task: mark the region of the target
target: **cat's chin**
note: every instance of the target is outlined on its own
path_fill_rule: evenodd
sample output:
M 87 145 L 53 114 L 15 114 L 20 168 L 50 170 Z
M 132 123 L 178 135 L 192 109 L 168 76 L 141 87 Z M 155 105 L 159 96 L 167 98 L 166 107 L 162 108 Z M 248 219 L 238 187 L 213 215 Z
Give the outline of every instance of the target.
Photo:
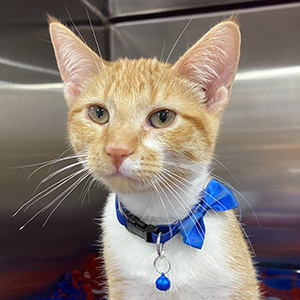
M 116 173 L 116 174 L 104 177 L 103 177 L 101 181 L 111 190 L 116 193 L 132 193 L 143 192 L 147 190 L 149 190 L 149 186 L 146 184 L 141 180 L 126 176 L 119 173 Z

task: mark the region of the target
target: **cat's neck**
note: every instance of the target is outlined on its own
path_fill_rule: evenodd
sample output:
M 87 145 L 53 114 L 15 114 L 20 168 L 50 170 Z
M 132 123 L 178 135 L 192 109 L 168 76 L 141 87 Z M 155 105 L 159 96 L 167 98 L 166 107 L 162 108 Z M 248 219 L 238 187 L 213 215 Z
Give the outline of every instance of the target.
M 190 209 L 199 201 L 199 196 L 206 186 L 210 179 L 208 172 L 207 174 L 184 183 L 184 185 L 176 185 L 165 187 L 158 187 L 151 191 L 128 194 L 117 194 L 119 200 L 125 207 L 125 208 L 145 222 L 150 224 L 157 225 L 170 224 L 180 219 L 181 220 L 190 213 Z

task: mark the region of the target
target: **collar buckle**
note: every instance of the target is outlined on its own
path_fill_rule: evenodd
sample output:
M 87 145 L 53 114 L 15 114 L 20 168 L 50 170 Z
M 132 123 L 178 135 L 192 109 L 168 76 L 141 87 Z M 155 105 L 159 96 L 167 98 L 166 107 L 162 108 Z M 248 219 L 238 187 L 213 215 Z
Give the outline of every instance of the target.
M 158 234 L 160 232 L 159 227 L 149 224 L 147 224 L 131 213 L 126 210 L 122 212 L 127 221 L 126 227 L 128 231 L 142 238 L 147 242 L 150 243 L 154 243 L 153 239 L 152 238 L 152 233 Z

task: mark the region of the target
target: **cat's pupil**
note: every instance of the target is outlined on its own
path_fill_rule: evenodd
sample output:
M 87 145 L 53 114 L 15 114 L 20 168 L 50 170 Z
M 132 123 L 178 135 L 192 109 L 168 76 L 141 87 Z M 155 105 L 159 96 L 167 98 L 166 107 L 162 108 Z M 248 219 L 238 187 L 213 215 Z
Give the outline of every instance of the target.
M 91 105 L 88 109 L 87 111 L 89 116 L 91 120 L 99 124 L 104 124 L 108 122 L 109 120 L 109 115 L 108 111 L 104 108 L 100 106 L 96 105 Z
M 162 123 L 165 123 L 169 115 L 169 112 L 166 110 L 162 110 L 164 111 L 159 112 L 159 118 Z
M 96 112 L 97 117 L 100 119 L 103 115 L 105 110 L 101 107 L 97 107 Z
M 152 127 L 157 128 L 164 128 L 169 126 L 175 120 L 176 114 L 176 113 L 170 110 L 162 109 L 164 110 L 157 111 L 152 114 L 149 119 L 149 123 Z

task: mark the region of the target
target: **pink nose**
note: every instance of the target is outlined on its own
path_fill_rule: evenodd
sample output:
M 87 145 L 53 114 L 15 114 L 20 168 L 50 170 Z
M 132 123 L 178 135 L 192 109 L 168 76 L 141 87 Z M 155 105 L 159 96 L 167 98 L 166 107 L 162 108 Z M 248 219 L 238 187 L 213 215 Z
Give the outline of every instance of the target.
M 106 149 L 106 153 L 111 157 L 112 164 L 115 166 L 118 171 L 123 162 L 132 152 L 128 147 L 124 146 L 125 147 L 116 148 L 115 146 L 111 145 L 107 145 Z

